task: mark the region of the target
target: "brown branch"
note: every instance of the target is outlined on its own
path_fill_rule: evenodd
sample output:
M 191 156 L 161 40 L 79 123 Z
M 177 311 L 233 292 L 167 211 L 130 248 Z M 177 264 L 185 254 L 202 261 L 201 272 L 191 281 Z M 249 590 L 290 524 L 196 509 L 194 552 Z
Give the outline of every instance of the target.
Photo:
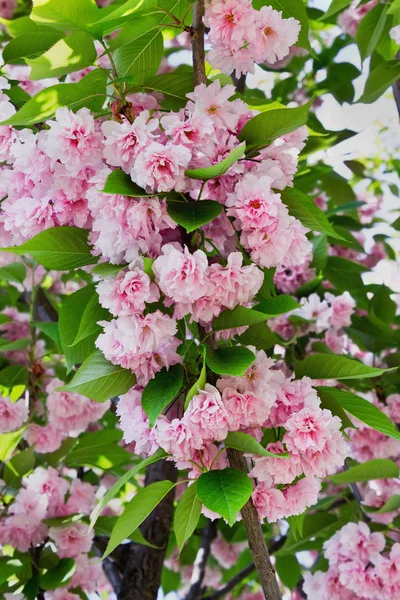
M 157 548 L 154 548 L 132 543 L 127 551 L 127 557 L 124 570 L 119 600 L 156 600 L 160 584 L 167 542 L 170 534 L 173 512 L 174 490 L 170 491 L 144 522 L 141 527 L 141 532 L 148 541 Z M 162 460 L 147 467 L 145 485 L 164 480 L 176 481 L 177 473 L 174 463 L 166 460 Z
M 271 562 L 270 558 L 256 508 L 250 498 L 241 511 L 242 518 L 247 532 L 249 546 L 266 600 L 282 600 L 277 580 L 275 574 L 275 570 Z M 246 463 L 242 453 L 237 450 L 229 448 L 227 451 L 228 459 L 231 467 L 247 474 Z
M 206 527 L 203 529 L 202 542 L 200 547 L 197 553 L 193 568 L 192 578 L 190 588 L 184 600 L 200 600 L 202 593 L 203 583 L 207 562 L 211 549 L 211 544 L 216 535 L 217 531 L 216 522 L 209 520 Z
M 254 562 L 247 566 L 238 573 L 223 587 L 212 594 L 207 596 L 202 599 L 205 600 L 218 600 L 224 596 L 231 591 L 240 583 L 247 577 L 253 573 L 256 569 Z M 276 541 L 275 541 L 269 549 L 269 555 L 273 554 L 279 550 L 284 544 L 286 540 L 286 536 L 283 536 Z
M 102 560 L 102 569 L 113 589 L 114 593 L 118 596 L 120 592 L 121 588 L 121 576 L 117 564 L 108 557 Z M 105 550 L 102 543 L 101 539 L 95 537 L 93 547 L 94 552 L 97 556 L 101 558 Z
M 203 22 L 203 18 L 205 11 L 205 0 L 199 0 L 194 4 L 193 11 L 193 23 L 190 31 L 192 42 L 193 63 L 194 79 L 194 86 L 198 85 L 202 83 L 206 83 L 205 62 L 205 53 L 204 38 L 205 30 Z

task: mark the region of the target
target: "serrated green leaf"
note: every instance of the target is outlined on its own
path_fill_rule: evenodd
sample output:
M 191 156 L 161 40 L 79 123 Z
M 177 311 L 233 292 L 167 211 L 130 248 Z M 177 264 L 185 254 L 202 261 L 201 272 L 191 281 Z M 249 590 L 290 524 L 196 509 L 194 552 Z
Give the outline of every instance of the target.
M 375 459 L 358 464 L 342 472 L 329 477 L 328 478 L 335 484 L 341 485 L 342 484 L 354 483 L 379 479 L 384 479 L 397 478 L 399 475 L 399 468 L 396 463 L 388 459 Z
M 384 30 L 387 16 L 387 12 L 388 6 L 384 4 L 378 4 L 369 11 L 367 13 L 359 23 L 356 34 L 356 39 L 362 61 L 363 61 L 372 54 L 378 43 Z
M 142 405 L 146 414 L 149 419 L 149 423 L 152 428 L 158 416 L 179 393 L 183 383 L 184 369 L 180 364 L 170 367 L 168 371 L 165 367 L 159 372 L 155 376 L 147 385 L 143 390 L 142 399 Z
M 25 58 L 32 58 L 41 54 L 51 48 L 54 44 L 60 40 L 63 34 L 51 28 L 43 27 L 42 31 L 19 36 L 9 41 L 3 51 L 3 59 L 5 63 L 23 62 Z
M 254 361 L 256 356 L 248 348 L 241 346 L 233 346 L 214 349 L 207 345 L 206 350 L 206 364 L 214 373 L 222 375 L 242 376 Z
M 100 12 L 95 0 L 69 0 L 65 3 L 58 0 L 33 0 L 33 6 L 31 16 L 32 20 L 38 23 L 48 23 L 54 27 L 66 30 L 83 30 L 88 32 L 96 37 L 101 36 L 102 31 L 102 27 L 98 25 L 90 25 L 98 19 Z
M 69 73 L 80 70 L 93 64 L 97 57 L 96 51 L 92 37 L 84 31 L 77 31 L 58 41 L 41 56 L 32 59 L 26 58 L 26 64 L 31 68 L 30 79 L 34 80 L 38 80 L 51 77 L 60 77 Z
M 71 558 L 62 558 L 58 564 L 58 565 L 40 576 L 40 587 L 45 590 L 52 590 L 65 585 L 71 580 L 76 568 L 76 562 Z
M 243 432 L 230 432 L 224 441 L 225 448 L 234 448 L 243 452 L 266 457 L 281 458 L 287 458 L 289 453 L 283 453 L 278 455 L 268 451 L 251 435 Z
M 177 485 L 170 481 L 164 480 L 152 484 L 140 490 L 126 506 L 123 514 L 119 517 L 111 534 L 107 548 L 103 556 L 103 559 L 109 555 L 115 548 L 133 533 L 169 492 Z
M 95 401 L 102 402 L 109 399 L 126 393 L 134 385 L 136 380 L 135 376 L 132 372 L 117 365 L 114 365 L 106 360 L 101 352 L 96 351 L 85 360 L 69 383 L 59 388 L 60 390 L 79 393 Z
M 238 513 L 250 498 L 253 488 L 250 478 L 244 473 L 234 469 L 229 468 L 222 470 L 214 470 L 201 474 L 197 481 L 197 493 L 200 501 L 209 509 L 219 514 L 232 526 L 235 522 Z
M 186 489 L 186 490 L 179 501 L 175 513 L 173 527 L 177 542 L 179 552 L 181 552 L 184 544 L 192 535 L 196 527 L 200 517 L 202 506 L 197 494 L 197 486 L 196 481 Z
M 21 245 L 9 248 L 1 248 L 0 251 L 21 255 L 31 255 L 42 265 L 47 269 L 62 270 L 69 270 L 96 263 L 98 259 L 92 256 L 90 247 L 88 243 L 88 231 L 71 226 L 57 227 L 45 230 Z
M 13 281 L 19 283 L 23 283 L 26 277 L 26 270 L 25 266 L 21 263 L 16 262 L 5 266 L 0 268 L 0 280 Z
M 295 369 L 296 377 L 301 378 L 307 376 L 313 379 L 358 379 L 379 376 L 391 369 L 382 369 L 369 366 L 362 363 L 356 360 L 334 354 L 313 354 L 298 362 Z
M 208 200 L 187 203 L 182 202 L 168 201 L 167 206 L 167 211 L 170 217 L 177 223 L 185 228 L 187 232 L 191 232 L 204 225 L 210 222 L 220 215 L 222 211 L 222 205 L 216 201 Z
M 193 179 L 206 181 L 212 179 L 217 178 L 225 174 L 231 167 L 234 164 L 244 155 L 246 147 L 246 143 L 241 143 L 231 151 L 227 157 L 220 162 L 211 166 L 197 169 L 189 169 L 185 171 L 185 175 Z
M 317 231 L 321 233 L 326 234 L 333 238 L 342 239 L 342 236 L 334 230 L 323 211 L 320 210 L 309 196 L 300 190 L 292 188 L 286 188 L 281 194 L 282 201 L 287 207 L 290 215 L 296 218 L 306 227 L 313 231 Z

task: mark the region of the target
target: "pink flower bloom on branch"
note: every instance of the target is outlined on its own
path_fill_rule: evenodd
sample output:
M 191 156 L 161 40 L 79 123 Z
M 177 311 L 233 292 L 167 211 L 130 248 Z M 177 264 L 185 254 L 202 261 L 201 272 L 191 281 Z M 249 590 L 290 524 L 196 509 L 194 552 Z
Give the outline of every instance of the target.
M 0 397 L 0 433 L 3 434 L 19 429 L 28 418 L 28 406 L 24 399 L 19 400 L 13 403 L 10 398 Z
M 191 152 L 184 145 L 175 145 L 171 143 L 165 145 L 154 141 L 147 146 L 144 150 L 139 153 L 133 164 L 130 174 L 133 181 L 142 187 L 148 192 L 167 192 L 173 190 L 181 191 L 186 187 L 185 170 L 187 168 L 192 156 Z
M 134 267 L 128 271 L 122 271 L 114 277 L 108 277 L 98 284 L 97 289 L 99 296 L 100 304 L 109 310 L 115 316 L 128 316 L 132 314 L 141 312 L 145 309 L 146 303 L 158 302 L 159 296 L 159 291 L 156 284 L 152 283 L 148 275 L 138 267 Z
M 75 558 L 79 555 L 84 552 L 86 553 L 90 551 L 94 535 L 93 531 L 89 532 L 89 529 L 87 525 L 77 522 L 79 523 L 73 523 L 64 527 L 51 527 L 49 530 L 49 536 L 55 542 L 57 549 L 57 554 L 62 558 L 68 557 Z

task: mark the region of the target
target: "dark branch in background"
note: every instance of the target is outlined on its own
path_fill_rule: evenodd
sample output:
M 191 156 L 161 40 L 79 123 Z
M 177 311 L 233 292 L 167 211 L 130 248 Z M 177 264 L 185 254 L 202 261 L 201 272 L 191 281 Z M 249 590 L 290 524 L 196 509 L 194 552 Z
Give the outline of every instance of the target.
M 271 562 L 270 558 L 256 508 L 250 498 L 241 511 L 242 518 L 247 532 L 249 546 L 266 600 L 281 600 L 281 595 L 275 574 L 275 570 Z M 228 448 L 227 451 L 228 459 L 231 467 L 247 474 L 246 463 L 242 453 L 234 449 Z
M 232 80 L 237 92 L 241 93 L 242 95 L 245 91 L 246 85 L 246 74 L 241 75 L 241 77 L 237 78 L 234 73 L 231 76 Z
M 107 557 L 102 562 L 102 567 L 105 574 L 113 589 L 114 593 L 118 596 L 120 592 L 121 588 L 121 576 L 118 567 L 111 559 Z M 95 536 L 93 548 L 96 555 L 101 558 L 104 552 L 105 548 L 101 549 L 101 541 Z
M 190 588 L 184 600 L 200 600 L 202 593 L 203 583 L 207 562 L 211 549 L 211 544 L 217 533 L 217 529 L 216 522 L 209 520 L 206 527 L 203 530 L 201 545 L 197 553 L 193 568 L 193 571 Z
M 400 118 L 400 79 L 399 79 L 393 84 L 392 88 L 394 97 L 396 103 L 397 109 Z M 397 60 L 400 60 L 400 52 L 398 52 L 396 56 Z
M 118 597 L 121 600 L 156 600 L 160 585 L 163 565 L 172 522 L 174 497 L 173 489 L 158 505 L 144 522 L 141 527 L 141 532 L 148 542 L 152 543 L 156 548 L 148 547 L 143 545 L 132 543 L 127 550 L 127 557 L 124 569 L 121 590 Z M 165 480 L 176 481 L 177 477 L 177 471 L 173 462 L 165 460 L 147 466 L 145 485 Z
M 205 62 L 205 55 L 204 38 L 205 30 L 203 22 L 203 18 L 205 11 L 205 5 L 204 0 L 199 0 L 194 4 L 193 11 L 193 23 L 190 31 L 192 42 L 193 63 L 194 79 L 194 86 L 198 85 L 202 83 L 206 83 Z
M 366 523 L 370 522 L 370 517 L 365 513 L 362 502 L 362 496 L 360 491 L 356 483 L 350 483 L 349 486 L 350 489 L 352 494 L 358 505 L 363 519 Z M 349 467 L 346 461 L 344 467 L 344 470 L 348 470 Z

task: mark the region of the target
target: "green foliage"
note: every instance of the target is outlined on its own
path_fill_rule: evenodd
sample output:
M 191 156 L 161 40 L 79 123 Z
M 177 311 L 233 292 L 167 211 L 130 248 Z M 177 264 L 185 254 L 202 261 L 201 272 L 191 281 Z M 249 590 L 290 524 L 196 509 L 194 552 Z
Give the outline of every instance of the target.
M 76 111 L 83 107 L 87 107 L 95 112 L 101 111 L 106 98 L 106 75 L 103 71 L 95 70 L 86 75 L 80 82 L 68 84 L 62 83 L 51 86 L 44 89 L 39 92 L 25 103 L 15 114 L 8 119 L 0 123 L 0 125 L 29 126 L 42 122 L 54 116 L 58 108 L 65 106 L 71 110 Z
M 315 204 L 309 197 L 308 195 L 299 190 L 292 188 L 286 188 L 281 194 L 283 203 L 287 206 L 290 214 L 294 217 L 301 221 L 304 226 L 314 231 L 329 235 L 334 238 L 341 239 L 341 235 L 336 233 L 326 216 Z
M 127 504 L 123 513 L 118 519 L 111 534 L 109 542 L 103 558 L 107 556 L 121 543 L 134 532 L 152 511 L 172 489 L 176 485 L 170 481 L 164 480 L 149 485 L 138 492 L 131 501 Z
M 255 355 L 248 349 L 241 346 L 237 346 L 218 348 L 214 350 L 211 346 L 206 346 L 206 364 L 214 373 L 222 375 L 242 376 L 255 359 Z
M 297 363 L 295 371 L 297 379 L 306 376 L 317 379 L 337 379 L 341 380 L 348 379 L 356 379 L 372 377 L 377 377 L 383 374 L 388 369 L 382 369 L 368 366 L 358 361 L 346 357 L 333 354 L 314 354 L 307 357 L 303 360 Z
M 354 483 L 378 479 L 383 479 L 395 477 L 398 477 L 399 473 L 399 468 L 396 463 L 388 459 L 375 459 L 358 464 L 338 474 L 330 476 L 329 479 L 336 484 L 343 484 Z
M 244 140 L 247 146 L 247 151 L 253 153 L 263 148 L 269 144 L 275 139 L 289 133 L 294 130 L 306 124 L 308 118 L 308 114 L 312 101 L 303 106 L 294 108 L 273 109 L 257 115 L 250 120 L 246 124 L 240 132 L 239 139 Z
M 245 143 L 242 143 L 232 150 L 227 157 L 220 162 L 211 166 L 197 169 L 189 169 L 185 171 L 185 174 L 193 179 L 201 180 L 205 181 L 219 177 L 225 174 L 230 168 L 234 164 L 244 155 L 246 147 Z
M 31 69 L 30 78 L 34 80 L 38 80 L 49 77 L 57 77 L 65 75 L 71 72 L 77 71 L 93 64 L 97 56 L 92 37 L 84 31 L 78 31 L 56 42 L 52 47 L 39 57 L 35 58 L 26 59 L 27 64 Z
M 180 391 L 183 383 L 184 371 L 183 367 L 179 364 L 173 366 L 168 369 L 164 368 L 149 382 L 143 391 L 142 400 L 142 406 L 149 419 L 150 426 L 153 426 L 157 418 L 160 414 L 176 397 Z
M 174 519 L 173 528 L 180 553 L 185 543 L 192 535 L 198 523 L 200 517 L 202 505 L 197 495 L 197 483 L 193 482 L 186 490 L 180 499 L 176 508 Z
M 370 72 L 366 81 L 363 93 L 359 99 L 358 102 L 369 104 L 375 102 L 388 88 L 390 86 L 398 80 L 400 76 L 400 66 L 398 60 L 392 60 L 381 63 L 372 70 Z
M 62 558 L 57 566 L 45 572 L 40 578 L 40 587 L 45 590 L 52 590 L 62 586 L 67 585 L 72 578 L 76 569 L 76 565 L 74 560 L 70 558 Z
M 234 448 L 243 452 L 257 455 L 267 457 L 271 457 L 276 458 L 276 454 L 270 452 L 265 449 L 260 443 L 256 441 L 254 437 L 248 434 L 241 432 L 230 432 L 227 437 L 224 441 L 225 447 L 230 448 Z M 279 455 L 280 458 L 284 458 L 289 456 L 286 452 Z
M 377 45 L 382 34 L 383 33 L 387 16 L 387 5 L 382 4 L 378 4 L 364 16 L 357 29 L 356 38 L 358 47 L 360 52 L 361 60 L 363 61 L 372 54 Z
M 172 201 L 168 201 L 167 207 L 167 211 L 170 217 L 177 223 L 185 228 L 188 233 L 192 232 L 204 225 L 210 222 L 222 213 L 222 205 L 216 201 L 208 200 L 196 201 L 198 202 L 189 203 Z
M 61 390 L 79 393 L 95 401 L 102 402 L 113 397 L 126 393 L 135 383 L 135 376 L 132 372 L 117 365 L 114 365 L 106 360 L 101 352 L 95 351 L 86 358 L 70 382 L 60 388 Z
M 43 231 L 31 239 L 21 245 L 10 248 L 1 248 L 0 251 L 13 253 L 22 256 L 29 255 L 36 259 L 38 263 L 49 269 L 62 270 L 69 270 L 96 263 L 98 258 L 93 257 L 88 242 L 88 231 L 74 227 L 67 226 L 48 229 Z
M 139 85 L 149 78 L 155 75 L 157 71 L 161 61 L 163 53 L 163 39 L 162 34 L 155 20 L 150 17 L 143 17 L 131 21 L 124 26 L 117 37 L 112 43 L 112 47 L 114 60 L 119 76 L 124 77 L 130 75 L 134 76 L 134 82 Z
M 204 473 L 197 479 L 197 491 L 199 499 L 207 508 L 221 515 L 232 526 L 236 519 L 238 513 L 250 497 L 253 490 L 251 481 L 246 474 L 231 468 L 221 470 L 215 470 Z

